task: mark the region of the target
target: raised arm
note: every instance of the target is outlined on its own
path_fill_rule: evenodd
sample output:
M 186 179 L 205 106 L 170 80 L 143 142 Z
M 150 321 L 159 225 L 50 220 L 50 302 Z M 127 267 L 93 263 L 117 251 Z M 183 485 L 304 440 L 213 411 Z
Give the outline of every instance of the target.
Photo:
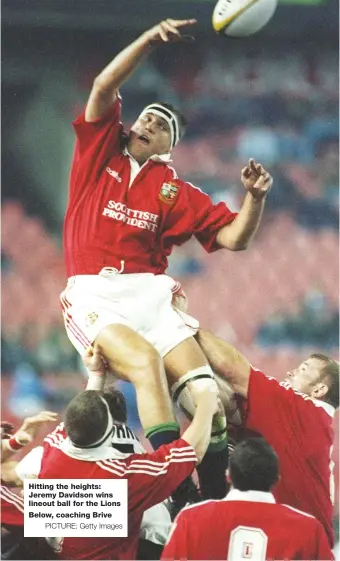
M 140 455 L 133 455 L 125 461 L 129 462 L 127 473 L 129 477 L 129 500 L 131 509 L 136 504 L 140 505 L 141 497 L 141 488 L 143 495 L 143 506 L 145 510 L 169 497 L 186 478 L 191 475 L 197 463 L 201 461 L 206 451 L 209 442 L 213 416 L 218 410 L 218 389 L 216 383 L 212 380 L 208 383 L 202 380 L 200 384 L 193 384 L 191 389 L 189 382 L 188 386 L 196 405 L 196 409 L 193 420 L 180 439 L 174 441 L 169 444 L 163 445 L 153 452 Z
M 250 364 L 246 358 L 238 352 L 236 348 L 226 342 L 218 337 L 207 331 L 199 330 L 196 336 L 198 342 L 206 356 L 213 370 L 220 377 L 221 383 L 225 380 L 230 384 L 234 392 L 246 397 L 247 396 L 249 380 L 251 369 Z M 229 387 L 226 389 L 229 391 Z
M 89 122 L 94 121 L 102 116 L 114 101 L 117 95 L 117 91 L 139 65 L 153 47 L 163 43 L 178 41 L 187 41 L 189 36 L 181 35 L 180 30 L 182 27 L 196 23 L 195 19 L 185 20 L 179 20 L 167 19 L 148 30 L 122 51 L 113 59 L 95 79 L 88 102 L 85 114 L 85 119 Z
M 261 164 L 256 164 L 253 159 L 249 159 L 249 165 L 242 169 L 241 179 L 247 191 L 246 196 L 240 211 L 236 218 L 230 223 L 220 229 L 216 238 L 217 243 L 222 247 L 233 251 L 237 251 L 246 249 L 254 236 L 260 223 L 265 203 L 266 197 L 272 186 L 273 180 L 270 174 L 264 168 Z
M 50 411 L 42 411 L 34 416 L 25 418 L 21 426 L 15 434 L 8 439 L 1 439 L 1 463 L 5 462 L 19 450 L 32 442 L 35 438 L 40 428 L 49 423 L 57 421 L 59 417 L 58 414 Z
M 208 446 L 211 436 L 212 421 L 214 414 L 218 412 L 218 388 L 215 382 L 212 379 L 208 386 L 200 388 L 198 384 L 188 382 L 187 387 L 196 406 L 194 417 L 189 426 L 181 437 L 192 446 L 195 450 L 198 462 L 200 463 L 203 458 Z

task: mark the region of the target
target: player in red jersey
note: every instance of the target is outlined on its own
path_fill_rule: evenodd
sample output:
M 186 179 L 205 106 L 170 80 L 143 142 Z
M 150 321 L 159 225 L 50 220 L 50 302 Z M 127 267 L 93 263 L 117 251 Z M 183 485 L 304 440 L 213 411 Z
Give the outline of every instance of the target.
M 34 416 L 26 418 L 19 429 L 13 434 L 14 427 L 11 423 L 1 422 L 1 459 L 2 477 L 7 481 L 1 480 L 0 490 L 1 500 L 1 557 L 4 559 L 31 559 L 36 549 L 36 545 L 35 540 L 24 540 L 24 502 L 22 496 L 10 487 L 10 480 L 17 482 L 18 479 L 14 471 L 14 466 L 13 462 L 8 463 L 14 454 L 33 441 L 41 427 L 48 422 L 54 422 L 58 419 L 58 415 L 52 412 L 47 411 L 43 411 Z
M 181 180 L 169 164 L 171 151 L 181 138 L 185 125 L 182 116 L 169 104 L 153 103 L 144 109 L 127 136 L 120 122 L 120 99 L 118 90 L 149 52 L 159 44 L 186 39 L 181 34 L 181 27 L 195 24 L 195 20 L 178 21 L 169 19 L 148 30 L 119 54 L 96 78 L 85 110 L 74 122 L 77 139 L 70 179 L 70 194 L 64 229 L 64 247 L 68 280 L 67 288 L 61 295 L 65 324 L 70 340 L 81 354 L 93 342 L 99 346 L 112 371 L 135 385 L 139 413 L 142 425 L 154 448 L 179 436 L 179 428 L 174 418 L 161 358 L 162 356 L 171 386 L 183 377 L 204 384 L 203 378 L 213 375 L 201 350 L 192 337 L 199 324 L 190 324 L 171 305 L 173 282 L 164 275 L 172 248 L 195 236 L 209 253 L 223 247 L 234 251 L 245 249 L 255 234 L 261 219 L 266 196 L 272 186 L 272 178 L 263 167 L 252 160 L 242 171 L 242 181 L 246 190 L 245 200 L 239 213 L 232 213 L 224 202 L 214 206 L 210 197 L 194 186 Z M 224 437 L 224 451 L 227 444 Z
M 276 452 L 261 438 L 252 438 L 244 441 L 236 446 L 230 459 L 229 476 L 232 487 L 225 499 L 220 501 L 210 501 L 188 507 L 181 511 L 176 520 L 168 541 L 162 553 L 161 560 L 226 560 L 233 561 L 238 560 L 261 561 L 277 559 L 302 560 L 319 560 L 328 561 L 334 559 L 323 527 L 316 518 L 284 504 L 276 503 L 274 496 L 270 491 L 279 478 L 279 464 Z
M 141 522 L 144 511 L 168 497 L 195 468 L 197 461 L 201 461 L 209 442 L 212 418 L 216 411 L 218 402 L 216 386 L 211 384 L 211 391 L 204 390 L 200 392 L 195 389 L 197 407 L 193 421 L 181 438 L 167 445 L 161 446 L 156 452 L 149 454 L 125 454 L 112 447 L 112 435 L 116 422 L 111 413 L 113 405 L 112 398 L 109 406 L 103 394 L 99 391 L 87 390 L 77 395 L 70 403 L 65 414 L 65 428 L 61 425 L 50 435 L 45 438 L 39 479 L 128 479 L 128 538 L 63 538 L 53 540 L 56 553 L 63 559 L 133 559 L 136 555 Z
M 221 377 L 222 397 L 224 380 L 230 383 L 234 391 L 245 399 L 243 427 L 262 435 L 275 450 L 279 456 L 281 477 L 273 492 L 277 500 L 302 510 L 318 518 L 325 528 L 331 547 L 334 543 L 334 535 L 332 527 L 334 485 L 331 452 L 333 441 L 333 418 L 335 410 L 339 405 L 339 363 L 326 355 L 320 354 L 311 354 L 299 367 L 288 372 L 286 379 L 280 383 L 275 379 L 252 367 L 247 360 L 235 348 L 211 333 L 200 331 L 198 337 L 199 342 L 214 370 Z
M 98 350 L 89 348 L 83 357 L 84 364 L 91 375 L 97 377 L 97 386 L 101 384 L 97 391 L 102 391 L 102 395 L 109 406 L 110 411 L 116 422 L 110 439 L 110 444 L 115 450 L 125 454 L 144 454 L 146 451 L 141 444 L 138 438 L 127 424 L 127 408 L 126 401 L 122 393 L 111 387 L 104 388 L 106 374 L 104 361 Z M 171 520 L 169 510 L 169 500 L 165 503 L 161 503 L 154 506 L 144 512 L 140 532 L 137 559 L 159 559 L 162 550 L 171 528 Z M 21 485 L 24 480 L 38 478 L 41 468 L 41 464 L 44 453 L 44 446 L 38 446 L 30 451 L 15 467 L 15 473 Z M 54 538 L 48 538 L 47 540 L 51 547 L 55 547 L 61 541 Z M 86 389 L 90 389 L 93 384 L 90 375 Z M 88 457 L 91 458 L 91 453 L 88 449 Z M 96 459 L 95 453 L 92 459 Z

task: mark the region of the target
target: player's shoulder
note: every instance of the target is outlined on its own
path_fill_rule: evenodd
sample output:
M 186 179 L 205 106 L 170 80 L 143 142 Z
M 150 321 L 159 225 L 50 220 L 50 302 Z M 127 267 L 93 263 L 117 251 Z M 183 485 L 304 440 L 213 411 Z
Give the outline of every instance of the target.
M 258 368 L 257 368 L 250 364 L 250 381 L 251 387 L 260 387 L 262 392 L 265 390 L 271 392 L 280 392 L 284 393 L 282 387 L 281 389 L 281 384 L 277 378 L 273 376 L 267 374 Z
M 166 163 L 166 180 L 171 180 L 175 182 L 177 184 L 183 184 L 184 182 L 183 180 L 179 178 L 178 174 L 174 166 L 170 163 Z
M 313 410 L 318 410 L 323 416 L 323 412 L 326 412 L 331 418 L 334 414 L 334 408 L 330 405 L 321 401 L 321 400 L 314 399 L 308 395 L 293 388 L 290 383 L 286 380 L 281 381 L 274 377 L 266 374 L 262 371 L 252 366 L 251 367 L 251 376 L 253 380 L 260 380 L 269 387 L 271 386 L 275 391 L 280 393 L 283 397 L 286 396 L 292 401 L 300 405 Z
M 170 181 L 184 192 L 194 192 L 202 194 L 208 196 L 200 187 L 194 184 L 179 177 L 177 172 L 175 168 L 171 164 L 167 164 L 166 169 L 167 167 L 167 178 L 166 176 L 167 181 Z
M 86 119 L 86 110 L 89 104 L 89 101 L 82 107 L 81 111 L 73 122 L 73 127 L 81 124 L 90 125 L 97 124 L 102 121 L 109 120 L 114 117 L 115 117 L 117 112 L 120 112 L 122 103 L 122 98 L 118 92 L 117 92 L 111 103 L 106 107 L 104 111 L 97 114 L 93 117 L 90 120 Z
M 318 520 L 312 515 L 304 511 L 298 509 L 290 505 L 282 503 L 277 503 L 278 506 L 287 518 L 289 518 L 293 521 L 305 525 L 313 525 L 318 523 Z
M 180 511 L 180 515 L 186 518 L 192 519 L 196 519 L 197 516 L 202 517 L 207 516 L 209 518 L 213 509 L 216 516 L 216 508 L 223 504 L 223 501 L 210 499 L 208 500 L 186 506 Z
M 188 181 L 183 181 L 184 188 L 189 192 L 194 195 L 202 195 L 208 198 L 210 198 L 208 194 L 200 187 Z
M 55 448 L 59 448 L 61 444 L 65 439 L 67 437 L 63 421 L 50 433 L 45 437 L 43 443 Z
M 310 396 L 291 387 L 290 383 L 286 381 L 279 382 L 279 386 L 285 390 L 290 393 L 295 402 L 304 407 L 306 411 L 309 409 L 313 411 L 313 415 L 319 413 L 321 417 L 332 419 L 334 415 L 335 411 L 334 407 L 329 404 L 317 399 L 315 399 Z

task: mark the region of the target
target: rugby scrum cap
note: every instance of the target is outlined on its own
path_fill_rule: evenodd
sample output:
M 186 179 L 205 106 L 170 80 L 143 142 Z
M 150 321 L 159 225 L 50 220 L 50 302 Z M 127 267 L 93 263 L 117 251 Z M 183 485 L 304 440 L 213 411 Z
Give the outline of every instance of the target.
M 112 434 L 114 429 L 114 423 L 108 404 L 104 398 L 100 396 L 101 401 L 102 401 L 105 406 L 107 413 L 108 420 L 107 421 L 107 425 L 105 431 L 99 439 L 90 444 L 81 446 L 76 444 L 73 441 L 72 443 L 76 448 L 80 448 L 87 449 L 97 448 L 104 444 Z
M 171 110 L 158 103 L 153 103 L 144 108 L 140 115 L 140 118 L 146 114 L 151 113 L 160 117 L 164 119 L 168 124 L 170 129 L 171 139 L 171 149 L 179 142 L 180 138 L 180 124 L 178 116 Z

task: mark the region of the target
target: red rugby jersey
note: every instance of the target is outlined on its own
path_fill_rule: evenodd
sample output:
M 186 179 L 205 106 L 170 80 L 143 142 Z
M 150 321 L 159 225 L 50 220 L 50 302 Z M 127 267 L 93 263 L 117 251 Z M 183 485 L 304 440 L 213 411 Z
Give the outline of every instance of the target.
M 279 382 L 274 378 L 268 377 L 258 370 L 252 369 L 249 382 L 245 423 L 246 428 L 261 434 L 278 454 L 281 478 L 273 491 L 278 502 L 291 505 L 316 517 L 324 525 L 331 547 L 334 543 L 334 534 L 332 524 L 333 513 L 332 494 L 335 490 L 332 471 L 331 450 L 334 436 L 332 422 L 334 411 L 333 407 L 318 400 L 313 399 L 292 389 L 287 382 Z
M 186 477 L 190 475 L 196 464 L 196 456 L 193 448 L 182 439 L 163 446 L 153 453 L 132 454 L 124 459 L 111 459 L 96 461 L 86 461 L 70 457 L 60 450 L 60 444 L 65 440 L 65 433 L 61 425 L 52 434 L 47 436 L 44 441 L 44 450 L 39 479 L 128 479 L 128 538 L 110 538 L 104 537 L 92 538 L 77 538 L 73 537 L 57 538 L 53 540 L 59 557 L 63 559 L 115 560 L 134 559 L 136 555 L 142 517 L 145 510 L 159 503 L 169 496 Z
M 85 122 L 85 110 L 73 123 L 77 138 L 71 171 L 69 201 L 64 226 L 64 250 L 68 277 L 79 274 L 98 274 L 103 267 L 115 267 L 119 270 L 124 260 L 124 273 L 136 273 L 149 272 L 162 275 L 167 267 L 167 259 L 174 245 L 181 245 L 194 235 L 208 252 L 217 250 L 216 236 L 219 229 L 233 220 L 236 214 L 231 212 L 225 203 L 213 204 L 210 197 L 194 186 L 179 179 L 174 168 L 158 157 L 152 157 L 143 165 L 130 185 L 131 164 L 130 157 L 123 146 L 124 133 L 120 118 L 120 99 L 117 99 L 105 114 L 94 122 Z
M 1 523 L 5 525 L 24 527 L 24 499 L 16 492 L 15 492 L 5 484 L 1 482 L 0 490 L 1 492 Z
M 259 561 L 284 559 L 291 560 L 333 560 L 334 557 L 330 549 L 324 529 L 316 518 L 286 506 L 276 503 L 272 494 L 254 491 L 242 492 L 233 489 L 224 500 L 207 502 L 186 508 L 178 515 L 168 541 L 161 556 L 161 560 L 200 560 Z

